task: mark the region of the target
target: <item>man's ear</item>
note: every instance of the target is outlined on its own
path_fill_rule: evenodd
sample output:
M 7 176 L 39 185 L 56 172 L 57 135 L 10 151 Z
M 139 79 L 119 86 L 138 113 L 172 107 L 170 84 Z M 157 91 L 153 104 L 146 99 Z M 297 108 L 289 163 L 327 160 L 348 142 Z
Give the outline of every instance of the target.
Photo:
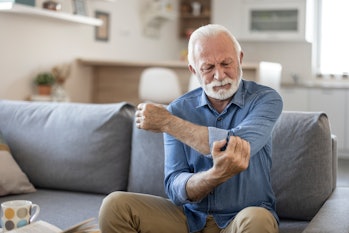
M 189 64 L 188 67 L 189 71 L 193 74 L 196 75 L 196 70 L 192 67 L 193 66 Z
M 243 57 L 244 55 L 243 51 L 240 52 L 240 58 L 239 56 L 240 60 L 240 64 L 242 64 Z

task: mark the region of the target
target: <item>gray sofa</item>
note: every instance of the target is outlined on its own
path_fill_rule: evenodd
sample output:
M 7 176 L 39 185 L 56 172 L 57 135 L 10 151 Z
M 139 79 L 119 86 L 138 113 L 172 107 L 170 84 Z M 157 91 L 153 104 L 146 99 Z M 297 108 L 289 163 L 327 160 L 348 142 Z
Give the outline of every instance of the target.
M 39 218 L 64 228 L 91 217 L 97 218 L 100 205 L 104 197 L 112 191 L 121 190 L 165 196 L 163 185 L 163 161 L 164 155 L 162 135 L 137 129 L 133 122 L 134 107 L 128 103 L 105 104 L 48 103 L 0 100 L 0 130 L 4 143 L 8 144 L 9 151 L 18 166 L 24 181 L 0 197 L 0 202 L 15 199 L 28 199 L 40 205 L 41 211 Z M 336 187 L 337 160 L 335 136 L 331 136 L 329 122 L 326 115 L 322 113 L 290 112 L 283 112 L 275 127 L 273 135 L 273 167 L 271 177 L 277 200 L 277 211 L 281 219 L 280 233 L 326 233 L 344 233 L 349 231 L 349 188 Z M 3 183 L 14 181 L 4 181 L 6 166 L 0 173 Z M 8 177 L 16 177 L 12 174 Z

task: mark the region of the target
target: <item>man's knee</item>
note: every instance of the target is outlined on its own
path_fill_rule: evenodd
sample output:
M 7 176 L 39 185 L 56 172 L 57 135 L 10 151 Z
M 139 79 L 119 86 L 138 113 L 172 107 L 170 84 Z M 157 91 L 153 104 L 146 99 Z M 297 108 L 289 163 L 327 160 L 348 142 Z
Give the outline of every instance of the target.
M 108 211 L 113 211 L 113 209 L 117 208 L 120 204 L 124 203 L 127 203 L 127 201 L 125 202 L 125 199 L 127 199 L 127 193 L 118 191 L 110 194 L 106 197 L 103 200 L 102 205 L 101 203 L 100 213 L 105 211 L 110 212 Z
M 121 192 L 117 191 L 110 194 L 106 197 L 104 198 L 100 208 L 99 215 L 99 224 L 102 229 L 104 226 L 112 224 L 112 223 L 116 218 L 117 220 L 117 216 L 121 209 L 123 209 L 125 204 L 130 203 L 126 200 L 128 199 L 128 194 L 125 192 Z
M 240 229 L 235 232 L 255 232 L 256 228 L 259 232 L 278 232 L 278 228 L 276 219 L 274 217 L 271 212 L 264 208 L 260 207 L 248 207 L 240 211 L 233 221 L 235 226 L 233 227 L 236 229 Z

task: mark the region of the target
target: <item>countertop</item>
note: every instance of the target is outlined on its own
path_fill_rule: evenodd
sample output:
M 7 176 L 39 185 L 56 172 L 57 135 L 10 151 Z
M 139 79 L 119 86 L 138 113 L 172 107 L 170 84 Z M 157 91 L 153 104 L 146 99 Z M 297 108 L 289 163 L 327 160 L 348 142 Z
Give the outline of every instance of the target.
M 349 89 L 349 79 L 345 79 L 337 80 L 325 79 L 327 80 L 312 80 L 302 81 L 295 83 L 282 83 L 281 86 L 283 88 L 315 88 L 334 89 Z

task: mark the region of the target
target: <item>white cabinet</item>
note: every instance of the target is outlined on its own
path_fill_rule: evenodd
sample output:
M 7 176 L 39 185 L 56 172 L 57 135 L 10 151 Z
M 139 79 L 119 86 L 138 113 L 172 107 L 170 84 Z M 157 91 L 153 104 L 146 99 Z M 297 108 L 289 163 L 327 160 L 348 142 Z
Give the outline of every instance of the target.
M 349 112 L 349 91 L 348 89 L 313 87 L 282 87 L 280 90 L 280 95 L 282 96 L 284 104 L 284 110 L 297 111 L 318 111 L 325 112 L 329 119 L 332 133 L 337 136 L 338 148 L 338 156 L 342 158 L 349 158 L 349 118 L 348 120 Z
M 307 88 L 302 88 L 298 87 L 292 88 L 294 87 L 286 88 L 288 87 L 284 88 L 281 88 L 279 92 L 283 99 L 283 106 L 284 104 L 283 110 L 290 111 L 308 111 L 309 107 L 309 93 Z
M 314 4 L 313 0 L 277 0 L 279 1 L 271 0 L 242 0 L 241 7 L 242 12 L 241 17 L 241 36 L 240 40 L 276 40 L 299 41 L 311 41 L 313 36 L 313 16 Z
M 346 124 L 344 128 L 346 133 L 345 137 L 344 150 L 339 152 L 339 156 L 349 158 L 349 118 L 348 120 L 349 114 L 349 90 L 346 90 L 346 102 L 344 108 L 345 108 L 345 112 Z
M 347 113 L 346 106 L 348 102 L 346 92 L 348 91 L 344 89 L 337 89 L 317 88 L 313 88 L 309 90 L 309 111 L 321 111 L 325 112 L 328 116 L 330 123 L 331 127 L 331 131 L 337 136 L 338 142 L 338 147 L 339 151 L 348 149 L 347 136 L 348 132 L 347 127 L 346 111 Z

